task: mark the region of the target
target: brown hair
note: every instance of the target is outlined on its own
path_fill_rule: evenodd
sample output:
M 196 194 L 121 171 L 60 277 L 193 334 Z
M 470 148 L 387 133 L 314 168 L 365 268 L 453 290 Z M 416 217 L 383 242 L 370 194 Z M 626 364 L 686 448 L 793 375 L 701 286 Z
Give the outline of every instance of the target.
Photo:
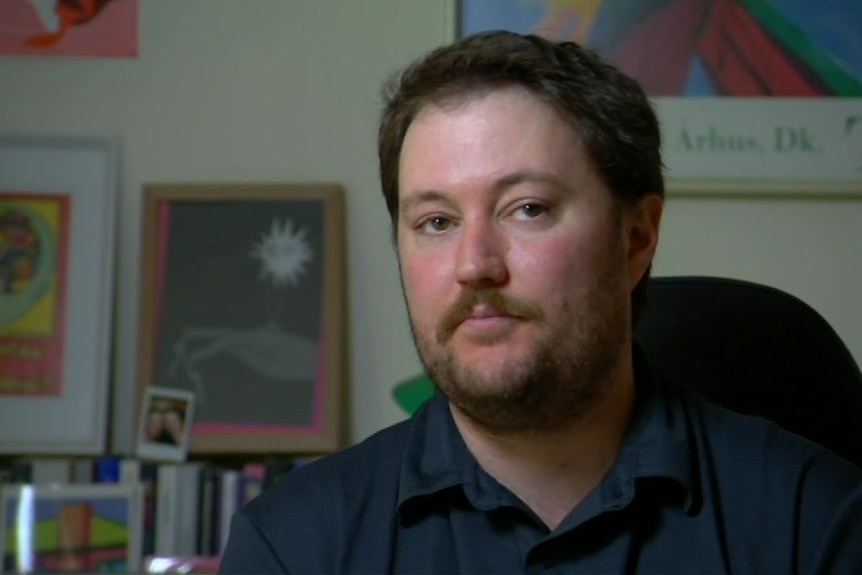
M 399 200 L 399 161 L 404 137 L 410 125 L 421 109 L 430 104 L 443 104 L 508 86 L 521 86 L 552 107 L 580 134 L 587 154 L 619 205 L 631 204 L 648 194 L 665 195 L 659 124 L 651 104 L 637 82 L 583 47 L 571 42 L 556 43 L 536 35 L 523 35 L 506 31 L 492 31 L 473 35 L 433 51 L 391 78 L 384 86 L 384 107 L 378 133 L 378 156 L 382 190 L 395 233 Z M 649 273 L 649 268 L 632 293 L 633 320 L 638 317 Z

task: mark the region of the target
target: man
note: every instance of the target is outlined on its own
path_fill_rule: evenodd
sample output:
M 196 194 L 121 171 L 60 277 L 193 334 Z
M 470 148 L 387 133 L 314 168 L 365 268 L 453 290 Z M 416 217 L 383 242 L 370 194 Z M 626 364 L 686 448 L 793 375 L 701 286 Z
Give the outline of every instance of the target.
M 405 70 L 391 85 L 379 132 L 381 181 L 392 222 L 406 301 L 417 349 L 439 392 L 411 418 L 335 455 L 292 472 L 236 516 L 221 567 L 223 573 L 519 573 L 528 572 L 794 573 L 862 570 L 862 472 L 828 452 L 765 421 L 729 413 L 669 384 L 651 369 L 632 338 L 632 328 L 657 242 L 664 197 L 659 130 L 652 108 L 637 84 L 580 47 L 505 32 L 482 33 L 435 51 Z

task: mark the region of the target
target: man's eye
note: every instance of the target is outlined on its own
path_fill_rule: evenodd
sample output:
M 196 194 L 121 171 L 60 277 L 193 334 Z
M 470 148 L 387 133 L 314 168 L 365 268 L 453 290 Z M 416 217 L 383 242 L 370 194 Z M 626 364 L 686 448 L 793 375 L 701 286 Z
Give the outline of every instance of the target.
M 428 233 L 437 233 L 447 230 L 451 225 L 451 221 L 447 218 L 440 216 L 436 216 L 424 220 L 420 225 L 420 229 Z
M 543 205 L 535 203 L 525 203 L 518 207 L 515 212 L 515 217 L 522 219 L 535 219 L 548 211 L 547 207 Z

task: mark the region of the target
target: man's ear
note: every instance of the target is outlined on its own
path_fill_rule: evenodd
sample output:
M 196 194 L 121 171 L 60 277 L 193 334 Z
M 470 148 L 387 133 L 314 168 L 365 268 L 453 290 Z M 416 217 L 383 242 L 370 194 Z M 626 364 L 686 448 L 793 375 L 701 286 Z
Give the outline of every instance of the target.
M 640 199 L 627 210 L 626 220 L 627 242 L 628 249 L 627 254 L 630 284 L 630 288 L 634 288 L 646 272 L 652 262 L 658 243 L 660 225 L 664 203 L 662 198 L 655 194 L 648 194 Z

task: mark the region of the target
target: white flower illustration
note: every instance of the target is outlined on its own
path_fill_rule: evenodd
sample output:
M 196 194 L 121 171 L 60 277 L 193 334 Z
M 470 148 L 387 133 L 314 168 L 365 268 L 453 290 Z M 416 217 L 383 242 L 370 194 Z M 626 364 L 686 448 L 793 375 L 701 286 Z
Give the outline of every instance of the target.
M 306 229 L 294 229 L 294 224 L 287 218 L 281 224 L 277 217 L 272 223 L 270 231 L 263 233 L 260 240 L 254 247 L 250 255 L 261 260 L 261 270 L 259 278 L 263 281 L 271 281 L 273 285 L 277 287 L 297 284 L 300 276 L 305 270 L 308 263 L 312 261 L 313 255 L 310 247 L 306 240 Z

